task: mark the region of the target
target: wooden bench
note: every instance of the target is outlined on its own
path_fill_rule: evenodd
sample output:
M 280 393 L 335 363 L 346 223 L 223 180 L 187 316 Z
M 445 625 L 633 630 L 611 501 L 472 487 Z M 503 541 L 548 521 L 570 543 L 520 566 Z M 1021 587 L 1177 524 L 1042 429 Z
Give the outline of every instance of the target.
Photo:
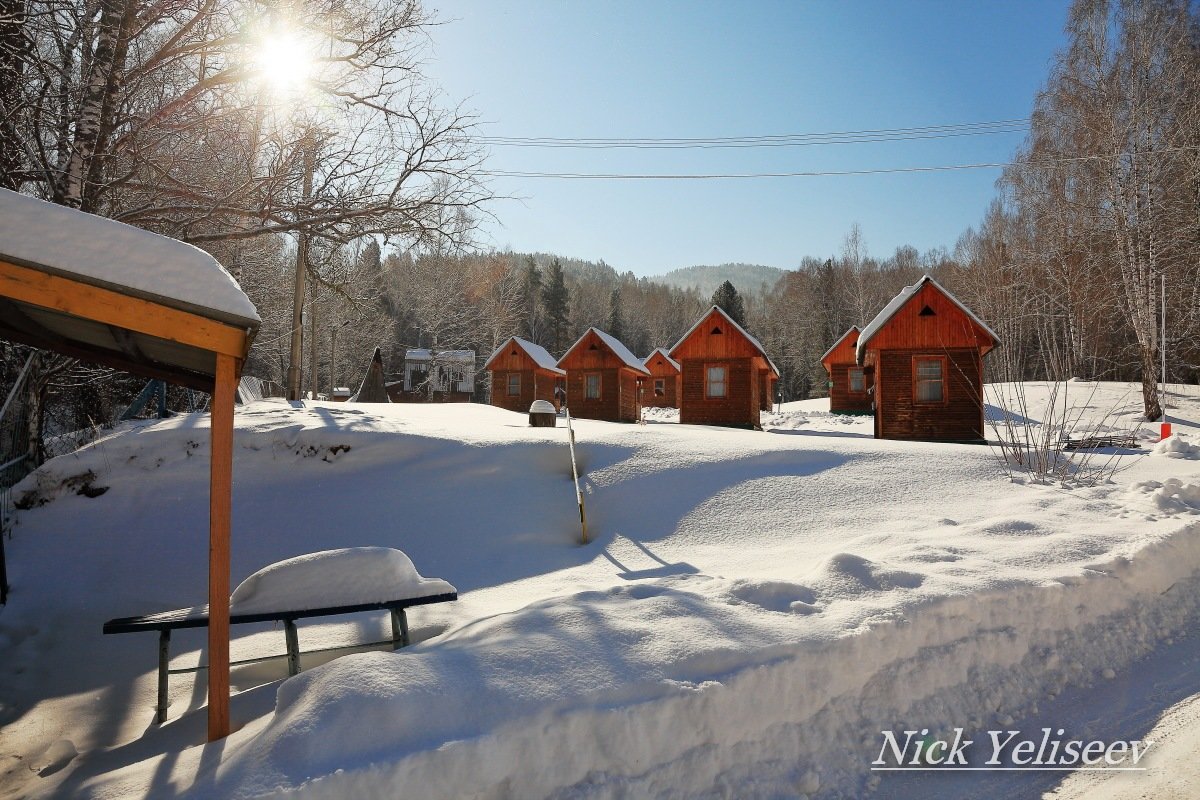
M 1062 448 L 1070 451 L 1079 450 L 1090 450 L 1106 448 L 1115 448 L 1138 449 L 1134 434 L 1112 434 L 1110 435 L 1097 435 L 1078 437 L 1068 437 L 1061 440 Z
M 231 613 L 230 625 L 266 622 L 284 622 L 289 676 L 300 673 L 300 654 L 296 624 L 297 619 L 337 615 L 376 610 L 388 610 L 391 618 L 393 648 L 410 645 L 408 622 L 405 610 L 410 607 L 458 600 L 457 592 L 354 605 L 243 614 Z M 158 688 L 156 720 L 160 724 L 165 721 L 167 712 L 169 648 L 171 631 L 176 629 L 208 627 L 208 605 L 134 617 L 112 619 L 103 625 L 103 634 L 111 634 L 159 631 Z

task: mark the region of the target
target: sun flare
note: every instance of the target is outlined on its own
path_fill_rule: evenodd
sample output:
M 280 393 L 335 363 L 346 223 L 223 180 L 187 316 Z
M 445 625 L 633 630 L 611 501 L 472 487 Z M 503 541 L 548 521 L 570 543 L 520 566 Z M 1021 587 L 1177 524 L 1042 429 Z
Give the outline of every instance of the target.
M 253 60 L 255 69 L 261 81 L 279 96 L 293 96 L 302 92 L 307 85 L 313 68 L 313 58 L 311 49 L 301 36 L 290 30 L 275 30 L 263 36 L 256 47 Z

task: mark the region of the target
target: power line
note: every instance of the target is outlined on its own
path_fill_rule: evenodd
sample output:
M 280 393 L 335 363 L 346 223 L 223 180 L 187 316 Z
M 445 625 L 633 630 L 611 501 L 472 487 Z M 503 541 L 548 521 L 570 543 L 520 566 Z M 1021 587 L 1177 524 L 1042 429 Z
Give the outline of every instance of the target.
M 782 172 L 685 174 L 559 173 L 493 170 L 480 171 L 482 175 L 491 177 L 580 180 L 713 180 L 856 176 L 882 174 L 922 173 L 1003 168 L 1014 166 L 1042 166 L 1089 161 L 1130 158 L 1200 149 L 1197 145 L 1160 150 L 1110 155 L 1094 155 L 1021 162 L 996 162 L 965 164 L 882 168 L 855 170 L 825 170 Z
M 899 128 L 869 129 L 833 132 L 712 137 L 639 138 L 486 136 L 479 139 L 481 143 L 499 146 L 562 148 L 637 148 L 660 149 L 725 147 L 761 147 L 899 141 L 914 139 L 940 138 L 1022 132 L 1028 129 L 1028 117 L 994 121 Z

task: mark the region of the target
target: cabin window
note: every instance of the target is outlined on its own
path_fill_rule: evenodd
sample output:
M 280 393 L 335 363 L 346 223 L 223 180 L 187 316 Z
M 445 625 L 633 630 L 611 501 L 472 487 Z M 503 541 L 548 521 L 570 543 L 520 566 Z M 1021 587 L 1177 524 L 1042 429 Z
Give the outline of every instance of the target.
M 941 403 L 945 401 L 945 359 L 941 357 L 914 357 L 915 401 L 919 403 Z
M 519 373 L 509 373 L 507 377 L 507 394 L 510 396 L 519 396 L 521 389 L 521 377 Z
M 705 396 L 708 398 L 723 398 L 727 396 L 727 368 L 724 366 L 706 366 Z
M 864 373 L 863 369 L 855 368 L 851 368 L 848 373 L 849 375 L 849 391 L 855 393 L 863 393 L 865 390 Z
M 657 396 L 665 396 L 665 379 L 655 379 L 654 384 L 654 394 Z
M 598 372 L 585 375 L 585 399 L 590 400 L 597 400 L 601 399 L 601 376 Z

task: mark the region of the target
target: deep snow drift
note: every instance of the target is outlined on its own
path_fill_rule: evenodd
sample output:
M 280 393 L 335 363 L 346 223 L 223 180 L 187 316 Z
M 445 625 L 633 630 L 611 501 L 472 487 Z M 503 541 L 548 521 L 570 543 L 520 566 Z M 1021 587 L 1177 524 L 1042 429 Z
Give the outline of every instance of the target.
M 0 613 L 5 679 L 0 686 L 0 791 L 36 796 L 357 797 L 451 797 L 773 796 L 886 794 L 892 784 L 869 771 L 882 728 L 1010 725 L 1067 691 L 1086 691 L 1195 623 L 1200 558 L 1200 452 L 1194 449 L 1200 406 L 1194 387 L 1174 411 L 1183 438 L 1155 449 L 1149 430 L 1113 484 L 1074 490 L 1009 482 L 986 447 L 873 441 L 869 419 L 824 414 L 824 400 L 789 405 L 754 432 L 666 424 L 671 412 L 655 412 L 645 427 L 576 420 L 592 543 L 581 547 L 564 430 L 526 428 L 524 416 L 488 407 L 256 403 L 236 416 L 233 582 L 273 562 L 330 547 L 373 546 L 403 549 L 421 574 L 439 576 L 459 588 L 460 601 L 412 611 L 414 648 L 308 656 L 303 674 L 288 680 L 282 658 L 234 668 L 233 716 L 240 729 L 222 743 L 203 745 L 204 673 L 173 676 L 169 722 L 153 726 L 155 637 L 99 635 L 104 619 L 202 603 L 206 591 L 207 419 L 194 415 L 129 428 L 45 467 L 26 481 L 31 509 L 21 512 L 9 549 L 12 601 Z M 301 647 L 311 650 L 387 638 L 382 614 L 302 625 Z M 234 659 L 280 655 L 283 634 L 267 625 L 235 628 Z M 203 663 L 203 631 L 173 639 L 176 669 Z M 1124 387 L 1104 387 L 1104 403 L 1135 403 Z

